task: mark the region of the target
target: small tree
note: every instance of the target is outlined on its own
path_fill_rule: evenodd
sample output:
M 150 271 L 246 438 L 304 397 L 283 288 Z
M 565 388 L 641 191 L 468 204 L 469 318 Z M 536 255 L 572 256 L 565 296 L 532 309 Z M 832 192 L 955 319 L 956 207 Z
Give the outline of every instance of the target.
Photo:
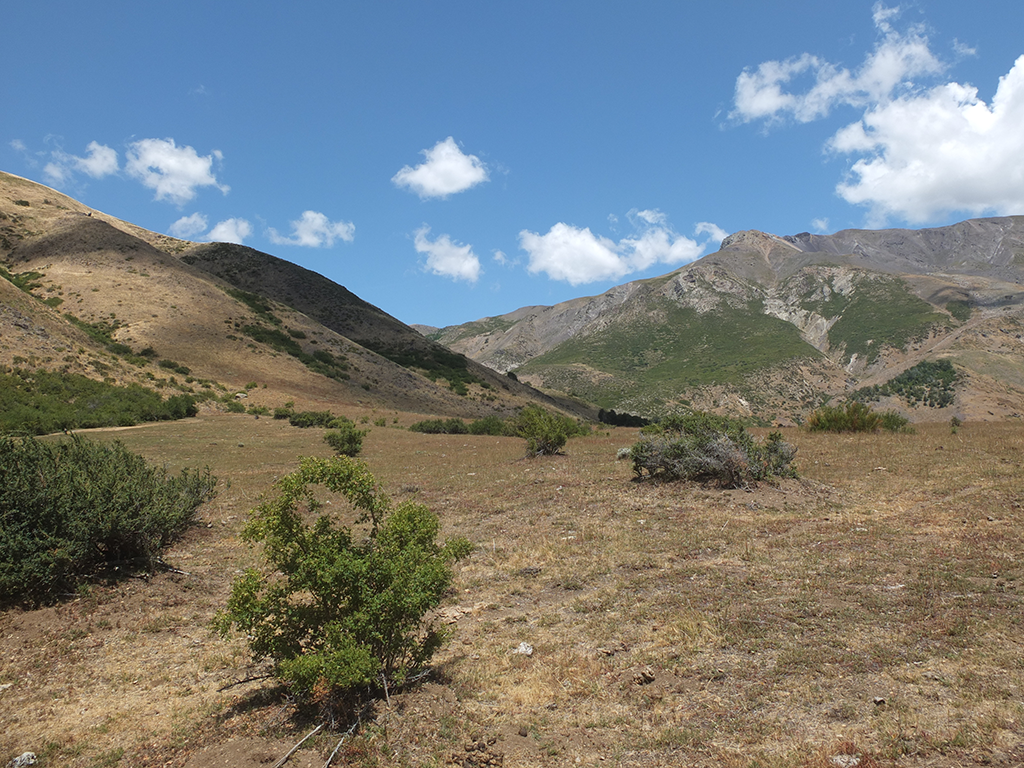
M 226 636 L 233 625 L 246 634 L 254 660 L 271 659 L 275 674 L 302 699 L 318 703 L 329 718 L 350 714 L 362 694 L 401 684 L 411 672 L 424 665 L 444 640 L 443 633 L 424 621 L 425 613 L 438 605 L 453 581 L 453 563 L 467 556 L 472 547 L 463 537 L 438 545 L 439 519 L 424 506 L 407 501 L 393 507 L 362 463 L 343 456 L 328 459 L 302 458 L 300 468 L 277 483 L 277 494 L 254 509 L 242 535 L 247 541 L 264 543 L 264 569 L 249 569 L 235 580 L 226 610 L 219 615 L 214 625 Z M 356 524 L 368 524 L 367 536 L 355 537 L 349 528 L 338 526 L 324 514 L 310 524 L 303 520 L 302 509 L 315 512 L 319 507 L 311 485 L 344 495 L 360 514 Z
M 329 423 L 330 430 L 324 434 L 324 441 L 339 455 L 354 457 L 360 453 L 363 439 L 370 430 L 361 430 L 356 427 L 355 423 L 344 417 L 340 417 L 333 420 Z
M 570 437 L 587 434 L 590 429 L 568 416 L 551 413 L 536 405 L 530 405 L 523 408 L 511 422 L 509 428 L 510 434 L 527 439 L 527 454 L 532 456 L 543 455 L 551 455 L 559 453 Z

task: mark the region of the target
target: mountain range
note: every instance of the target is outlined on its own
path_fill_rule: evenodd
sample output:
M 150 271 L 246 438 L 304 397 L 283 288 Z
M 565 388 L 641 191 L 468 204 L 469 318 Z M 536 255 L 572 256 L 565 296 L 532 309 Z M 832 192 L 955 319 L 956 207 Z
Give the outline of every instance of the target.
M 974 219 L 934 229 L 845 230 L 832 235 L 801 234 L 783 237 L 758 231 L 741 231 L 725 238 L 719 251 L 661 277 L 627 283 L 598 296 L 579 298 L 552 306 L 522 308 L 514 312 L 441 329 L 418 326 L 419 331 L 470 358 L 548 390 L 558 390 L 608 409 L 649 416 L 685 406 L 782 423 L 800 421 L 819 405 L 884 385 L 924 362 L 948 361 L 957 371 L 956 397 L 940 409 L 889 394 L 875 399 L 915 420 L 1001 418 L 1024 413 L 1024 216 Z
M 319 274 L 249 247 L 223 243 L 194 243 L 155 233 L 95 210 L 38 183 L 0 172 L 0 321 L 0 367 L 55 370 L 176 391 L 247 392 L 253 402 L 423 413 L 471 418 L 510 412 L 532 401 L 585 418 L 596 418 L 600 409 L 651 417 L 689 406 L 774 424 L 799 422 L 820 404 L 866 393 L 915 420 L 1006 418 L 1024 413 L 1024 217 L 976 219 L 933 229 L 846 230 L 832 235 L 781 236 L 746 230 L 725 238 L 719 251 L 660 277 L 627 283 L 601 294 L 438 329 L 404 324 Z M 940 399 L 908 396 L 908 389 L 888 386 L 927 364 L 940 362 L 956 369 L 955 393 Z

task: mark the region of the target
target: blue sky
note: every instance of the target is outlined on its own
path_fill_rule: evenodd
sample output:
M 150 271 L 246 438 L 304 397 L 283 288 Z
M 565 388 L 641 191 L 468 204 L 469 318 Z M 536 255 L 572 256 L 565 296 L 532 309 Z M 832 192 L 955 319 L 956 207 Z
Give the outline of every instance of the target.
M 716 249 L 723 234 L 755 228 L 781 235 L 859 227 L 940 225 L 979 215 L 1024 214 L 1024 58 L 1024 9 L 1017 0 L 822 3 L 678 2 L 215 2 L 64 2 L 11 3 L 4 11 L 4 73 L 0 81 L 0 169 L 48 184 L 100 210 L 162 233 L 239 242 L 318 271 L 407 323 L 447 325 L 605 291 L 627 281 L 665 273 Z

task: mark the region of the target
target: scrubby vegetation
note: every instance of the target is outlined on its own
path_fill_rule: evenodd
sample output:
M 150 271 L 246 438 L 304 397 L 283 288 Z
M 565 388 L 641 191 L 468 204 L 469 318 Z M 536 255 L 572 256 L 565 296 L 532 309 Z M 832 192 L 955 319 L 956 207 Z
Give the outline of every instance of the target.
M 438 418 L 419 421 L 412 424 L 407 428 L 411 431 L 429 434 L 469 434 L 470 430 L 466 422 L 461 419 L 455 418 L 442 419 Z
M 74 374 L 59 374 L 40 369 L 33 371 L 15 369 L 7 374 L 0 374 L 0 433 L 38 435 L 74 429 L 134 425 L 142 422 L 178 419 L 197 415 L 196 396 L 181 394 L 163 399 L 158 393 L 135 384 L 122 387 Z
M 693 412 L 685 415 L 669 417 L 656 424 L 642 429 L 640 438 L 630 450 L 634 474 L 639 479 L 645 476 L 666 480 L 691 480 L 705 482 L 713 481 L 724 487 L 733 488 L 777 477 L 794 477 L 796 473 L 793 463 L 795 448 L 783 441 L 780 433 L 774 431 L 763 441 L 749 433 L 741 423 L 735 420 L 702 412 Z
M 368 434 L 369 430 L 359 430 L 353 421 L 344 417 L 340 417 L 332 420 L 329 424 L 330 429 L 324 434 L 324 441 L 339 455 L 353 457 L 359 454 L 362 448 L 363 438 Z
M 227 608 L 217 619 L 217 628 L 226 636 L 234 626 L 246 634 L 254 660 L 270 659 L 275 673 L 301 700 L 318 705 L 329 720 L 348 719 L 366 694 L 396 688 L 428 661 L 444 640 L 444 633 L 423 620 L 427 612 L 438 605 L 453 581 L 453 563 L 469 554 L 471 544 L 461 537 L 438 545 L 439 519 L 424 506 L 409 501 L 393 506 L 363 464 L 346 458 L 302 459 L 300 469 L 277 482 L 277 494 L 252 511 L 243 538 L 263 545 L 264 569 L 249 569 L 234 582 Z M 313 486 L 344 496 L 359 514 L 355 524 L 365 529 L 358 534 L 321 513 L 311 525 L 304 517 L 319 510 Z
M 607 410 L 603 409 L 599 409 L 598 419 L 601 423 L 614 426 L 631 427 L 643 427 L 651 424 L 650 420 L 643 417 L 628 413 L 616 413 L 615 409 Z
M 322 427 L 326 428 L 337 418 L 330 410 L 324 411 L 306 411 L 290 413 L 287 417 L 291 426 L 302 428 Z
M 884 384 L 860 389 L 853 393 L 852 398 L 864 402 L 875 401 L 885 396 L 897 396 L 902 398 L 912 406 L 921 405 L 938 408 L 951 405 L 955 398 L 957 388 L 963 377 L 948 359 L 941 360 L 921 362 L 890 380 Z
M 468 371 L 468 359 L 463 355 L 438 346 L 428 348 L 408 347 L 398 348 L 381 343 L 367 342 L 362 344 L 373 351 L 406 368 L 418 370 L 433 382 L 440 378 L 447 380 L 451 389 L 458 394 L 464 396 L 468 394 L 468 385 L 472 383 L 482 384 L 484 382 Z
M 162 548 L 183 532 L 194 519 L 199 506 L 213 495 L 215 480 L 208 471 L 183 471 L 177 478 L 149 465 L 119 444 L 99 445 L 77 437 L 58 444 L 0 436 L 0 603 L 42 601 L 62 593 L 104 566 L 119 565 L 127 572 L 153 566 Z
M 589 426 L 571 417 L 552 413 L 536 405 L 525 406 L 515 417 L 505 419 L 495 416 L 488 416 L 469 423 L 457 418 L 423 420 L 408 426 L 410 431 L 432 434 L 464 434 L 521 437 L 527 440 L 527 453 L 531 455 L 548 455 L 560 452 L 570 437 L 584 435 L 590 432 Z
M 843 404 L 833 406 L 825 405 L 815 410 L 808 418 L 806 426 L 810 431 L 829 432 L 874 432 L 882 429 L 892 432 L 910 431 L 909 420 L 894 411 L 888 411 L 881 413 L 874 411 L 864 403 L 854 400 L 850 400 Z
M 525 406 L 509 423 L 508 430 L 510 434 L 527 439 L 527 454 L 533 456 L 558 454 L 570 437 L 586 435 L 590 433 L 590 428 L 582 422 L 567 416 L 550 412 L 536 405 Z

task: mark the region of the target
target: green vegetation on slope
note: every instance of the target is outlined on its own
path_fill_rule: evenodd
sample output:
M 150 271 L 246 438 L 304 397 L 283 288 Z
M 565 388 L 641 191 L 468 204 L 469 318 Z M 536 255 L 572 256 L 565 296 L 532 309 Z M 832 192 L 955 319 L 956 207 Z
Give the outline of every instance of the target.
M 683 389 L 714 384 L 738 384 L 751 374 L 789 360 L 819 356 L 818 352 L 801 338 L 798 330 L 790 323 L 762 314 L 756 302 L 742 309 L 726 306 L 704 313 L 663 300 L 648 313 L 613 324 L 589 335 L 576 337 L 524 365 L 520 372 L 543 372 L 549 383 L 561 374 L 568 379 L 575 378 L 567 369 L 573 366 L 586 366 L 607 375 L 587 385 L 579 379 L 574 384 L 584 390 L 574 392 L 604 407 L 616 406 L 627 392 L 640 388 L 669 397 Z
M 13 369 L 9 374 L 0 374 L 0 433 L 19 434 L 44 434 L 73 429 L 134 425 L 142 422 L 179 419 L 196 414 L 195 397 L 181 394 L 164 399 L 157 393 L 135 384 L 121 387 L 75 374 Z
M 925 361 L 916 365 L 882 385 L 877 385 L 860 389 L 850 395 L 858 401 L 875 401 L 884 396 L 897 396 L 903 398 L 913 407 L 919 403 L 931 407 L 944 407 L 952 404 L 956 393 L 956 388 L 963 377 L 948 359 L 933 361 Z
M 903 280 L 896 277 L 864 274 L 855 277 L 853 289 L 847 295 L 833 290 L 827 300 L 805 297 L 801 307 L 827 318 L 839 318 L 829 331 L 829 342 L 833 348 L 844 347 L 847 358 L 854 355 L 872 362 L 885 346 L 902 348 L 915 339 L 926 336 L 931 325 L 948 325 L 950 318 L 938 312 L 927 302 L 914 295 Z
M 362 344 L 367 348 L 403 367 L 420 371 L 432 381 L 442 378 L 448 381 L 452 390 L 460 395 L 468 394 L 468 383 L 484 383 L 468 370 L 468 359 L 463 355 L 450 351 L 439 345 L 435 345 L 428 348 L 408 346 L 397 347 L 383 343 L 376 343 L 367 341 Z

